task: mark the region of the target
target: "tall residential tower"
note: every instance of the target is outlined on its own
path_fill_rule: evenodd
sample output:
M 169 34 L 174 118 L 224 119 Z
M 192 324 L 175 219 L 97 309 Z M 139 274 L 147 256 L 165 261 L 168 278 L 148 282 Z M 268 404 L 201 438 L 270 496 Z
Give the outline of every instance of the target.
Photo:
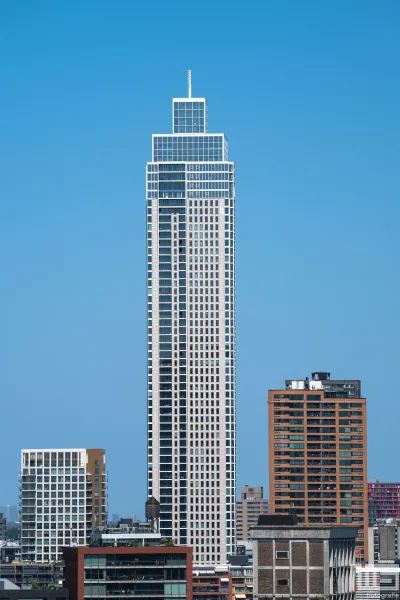
M 356 553 L 359 560 L 367 559 L 368 547 L 367 539 L 368 517 L 366 412 L 366 399 L 361 396 L 360 380 L 332 380 L 328 372 L 315 372 L 310 379 L 285 381 L 285 388 L 270 390 L 268 399 L 269 413 L 269 458 L 270 510 L 272 514 L 294 511 L 297 515 L 300 523 L 307 525 L 345 525 L 359 528 Z
M 235 422 L 236 374 L 235 363 L 235 183 L 234 164 L 228 160 L 228 146 L 225 134 L 208 134 L 206 98 L 191 98 L 191 75 L 189 71 L 188 98 L 175 98 L 172 102 L 172 134 L 154 134 L 152 141 L 152 161 L 147 164 L 148 400 L 148 495 L 156 498 L 161 504 L 160 525 L 161 533 L 174 539 L 175 543 L 192 545 L 194 564 L 221 564 L 226 562 L 226 555 L 234 551 L 236 463 Z

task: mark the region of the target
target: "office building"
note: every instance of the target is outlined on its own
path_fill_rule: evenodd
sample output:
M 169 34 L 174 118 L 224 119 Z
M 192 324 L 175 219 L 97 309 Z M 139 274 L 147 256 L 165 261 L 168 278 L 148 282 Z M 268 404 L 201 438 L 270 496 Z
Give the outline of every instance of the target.
M 370 565 L 383 561 L 385 562 L 400 561 L 400 519 L 386 519 L 384 520 L 380 520 L 368 528 L 368 561 Z
M 268 514 L 268 500 L 263 497 L 263 486 L 249 486 L 247 485 L 241 488 L 241 499 L 236 501 L 236 532 L 237 540 L 243 541 L 248 540 L 248 533 L 249 527 L 257 524 L 259 515 L 263 515 Z
M 355 600 L 398 600 L 400 597 L 400 591 L 399 582 L 400 570 L 398 564 L 385 564 L 376 566 L 368 565 L 356 565 L 356 589 Z
M 228 160 L 228 145 L 224 133 L 210 134 L 207 128 L 207 104 L 205 98 L 192 98 L 190 82 L 188 97 L 172 99 L 173 134 L 153 134 L 153 159 L 147 165 L 148 393 L 148 495 L 156 498 L 161 503 L 160 526 L 162 535 L 173 539 L 175 543 L 192 545 L 196 564 L 226 564 L 226 554 L 234 551 L 236 466 L 235 421 L 236 376 L 235 363 L 235 223 L 234 164 Z
M 232 588 L 232 577 L 227 565 L 213 566 L 199 566 L 195 565 L 193 571 L 193 600 L 232 600 L 233 589 Z
M 376 520 L 387 519 L 391 518 L 396 519 L 400 519 L 400 482 L 382 482 L 375 480 L 368 483 L 368 497 L 370 502 L 369 505 L 373 511 L 373 515 Z M 372 515 L 370 515 L 370 523 L 372 519 Z
M 54 562 L 62 559 L 62 546 L 76 545 L 83 546 L 89 543 L 93 526 L 97 526 L 107 521 L 107 481 L 104 449 L 23 449 L 21 458 L 20 496 L 21 500 L 20 510 L 21 518 L 21 560 L 29 562 Z
M 259 517 L 259 524 L 250 530 L 250 535 L 253 540 L 254 598 L 276 599 L 286 597 L 293 599 L 314 597 L 318 598 L 339 597 L 343 600 L 353 600 L 355 588 L 355 576 L 353 564 L 355 560 L 355 537 L 358 529 L 349 527 L 329 527 L 298 525 L 295 515 L 271 515 Z
M 123 596 L 126 600 L 137 597 L 144 598 L 153 598 L 158 600 L 171 599 L 192 600 L 192 550 L 187 547 L 129 548 L 93 548 L 64 548 L 65 574 L 65 586 L 69 591 L 69 600 L 87 600 L 91 598 L 119 597 Z
M 312 380 L 286 380 L 284 389 L 270 390 L 268 399 L 269 413 L 269 438 L 270 514 L 295 512 L 300 522 L 306 525 L 346 525 L 358 528 L 357 549 L 357 561 L 367 561 L 367 537 L 368 515 L 367 480 L 366 401 L 361 395 L 361 386 L 358 380 L 332 380 L 329 373 L 312 373 Z

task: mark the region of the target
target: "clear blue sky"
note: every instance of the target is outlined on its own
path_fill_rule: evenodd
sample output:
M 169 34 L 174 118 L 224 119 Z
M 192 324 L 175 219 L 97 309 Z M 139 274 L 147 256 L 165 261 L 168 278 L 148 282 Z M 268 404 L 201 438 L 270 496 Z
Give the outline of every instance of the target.
M 0 359 L 1 367 L 0 504 L 17 502 L 20 447 L 105 447 L 108 455 L 110 512 L 142 514 L 146 494 L 145 164 L 151 157 L 151 134 L 171 131 L 171 97 L 186 94 L 186 69 L 193 69 L 193 94 L 208 97 L 210 130 L 228 134 L 231 159 L 237 162 L 237 268 L 238 484 L 267 484 L 267 389 L 283 385 L 285 378 L 305 377 L 313 370 L 330 370 L 337 378 L 360 378 L 368 403 L 369 477 L 400 480 L 397 446 L 400 416 L 398 390 L 400 325 L 399 320 L 400 75 L 400 6 L 397 0 L 213 2 L 108 0 L 3 0 L 0 4 L 0 274 Z

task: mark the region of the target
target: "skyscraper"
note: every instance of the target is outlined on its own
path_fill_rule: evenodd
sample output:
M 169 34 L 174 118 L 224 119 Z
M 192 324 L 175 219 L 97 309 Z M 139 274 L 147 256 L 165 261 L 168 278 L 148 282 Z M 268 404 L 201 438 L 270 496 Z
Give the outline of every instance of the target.
M 161 504 L 160 523 L 161 533 L 174 539 L 175 543 L 192 545 L 194 564 L 226 563 L 226 554 L 234 551 L 235 527 L 236 443 L 235 426 L 236 371 L 235 366 L 235 165 L 228 160 L 228 144 L 224 133 L 210 134 L 207 128 L 207 104 L 205 98 L 191 98 L 191 72 L 189 72 L 188 97 L 172 99 L 172 134 L 154 134 L 152 140 L 152 161 L 147 164 L 148 382 L 148 495 L 156 498 Z
M 358 528 L 357 555 L 358 560 L 367 559 L 368 549 L 367 537 L 368 513 L 366 422 L 366 399 L 361 397 L 360 380 L 332 380 L 329 373 L 316 372 L 304 380 L 285 380 L 285 389 L 269 390 L 269 457 L 270 513 L 287 513 L 292 509 L 297 515 L 300 523 L 307 525 L 324 524 L 353 526 Z
M 21 560 L 32 562 L 54 562 L 62 559 L 62 547 L 73 545 L 85 546 L 89 543 L 93 525 L 100 525 L 107 520 L 107 478 L 105 468 L 105 452 L 101 449 L 34 449 L 22 450 L 21 461 L 20 503 L 21 527 Z

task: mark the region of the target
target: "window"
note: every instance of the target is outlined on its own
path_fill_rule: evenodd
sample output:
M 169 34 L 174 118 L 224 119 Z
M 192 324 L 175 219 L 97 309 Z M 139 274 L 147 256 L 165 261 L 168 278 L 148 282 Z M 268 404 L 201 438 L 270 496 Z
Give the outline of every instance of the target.
M 276 551 L 276 559 L 288 559 L 289 557 L 289 552 L 287 551 Z M 285 585 L 287 584 L 283 584 L 281 585 Z
M 277 579 L 277 586 L 288 586 L 288 579 Z

